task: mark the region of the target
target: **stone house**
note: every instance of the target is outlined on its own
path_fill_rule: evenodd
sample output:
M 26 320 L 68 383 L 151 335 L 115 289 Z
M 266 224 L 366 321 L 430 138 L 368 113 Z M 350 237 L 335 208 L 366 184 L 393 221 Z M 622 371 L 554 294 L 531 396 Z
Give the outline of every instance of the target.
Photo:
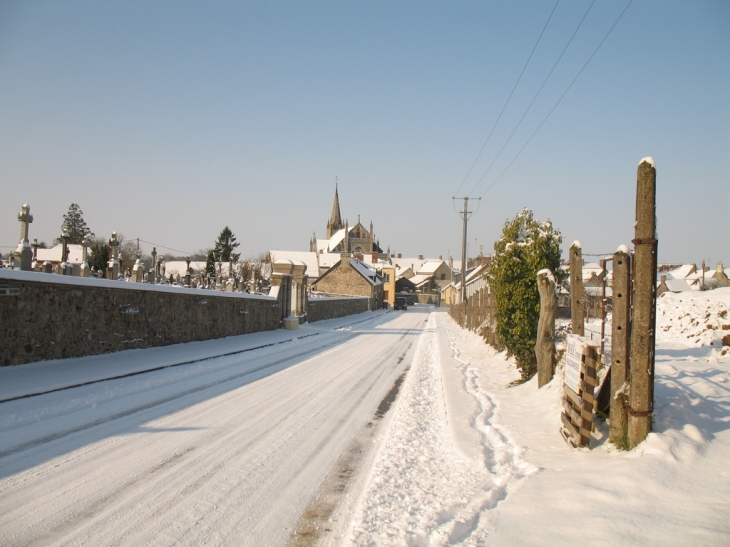
M 340 261 L 313 282 L 312 287 L 313 291 L 329 296 L 361 296 L 370 298 L 370 310 L 381 308 L 383 304 L 384 290 L 383 280 L 374 268 L 358 260 L 351 257 L 350 253 L 342 252 Z

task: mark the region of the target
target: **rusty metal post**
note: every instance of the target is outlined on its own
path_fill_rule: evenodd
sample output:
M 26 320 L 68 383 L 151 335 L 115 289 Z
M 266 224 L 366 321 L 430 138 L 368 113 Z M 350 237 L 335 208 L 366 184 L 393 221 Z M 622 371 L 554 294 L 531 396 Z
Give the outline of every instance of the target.
M 654 362 L 655 342 L 655 324 L 657 253 L 656 222 L 656 170 L 653 158 L 643 158 L 638 167 L 637 179 L 635 239 L 631 242 L 635 245 L 634 265 L 635 269 L 633 314 L 631 332 L 629 422 L 628 432 L 629 448 L 632 449 L 645 440 L 651 428 L 653 405 Z

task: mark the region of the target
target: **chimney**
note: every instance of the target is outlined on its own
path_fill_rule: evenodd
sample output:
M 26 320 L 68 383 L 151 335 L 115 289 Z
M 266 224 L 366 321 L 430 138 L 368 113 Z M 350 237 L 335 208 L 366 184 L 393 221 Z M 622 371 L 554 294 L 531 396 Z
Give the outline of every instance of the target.
M 423 255 L 418 255 L 418 260 L 423 260 Z
M 723 273 L 724 271 L 724 267 L 722 262 L 718 262 L 717 265 L 716 271 L 719 273 Z
M 402 258 L 402 254 L 400 253 L 398 253 L 398 257 L 399 259 Z
M 341 266 L 349 265 L 350 263 L 350 253 L 348 252 L 341 252 L 340 255 L 341 259 L 340 257 Z
M 372 252 L 372 263 L 374 264 L 378 262 L 379 256 L 378 252 Z

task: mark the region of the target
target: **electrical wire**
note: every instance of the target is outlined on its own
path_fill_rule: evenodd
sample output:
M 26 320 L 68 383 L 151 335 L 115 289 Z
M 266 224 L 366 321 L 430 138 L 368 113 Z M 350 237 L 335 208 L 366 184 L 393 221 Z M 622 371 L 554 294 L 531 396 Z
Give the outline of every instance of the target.
M 591 10 L 596 1 L 597 0 L 593 0 L 586 12 L 559 56 L 550 71 L 517 124 L 483 175 L 477 182 L 469 193 L 470 196 L 476 189 L 489 172 L 498 158 L 506 147 L 526 116 L 529 112 L 548 81 L 580 28 Z
M 512 165 L 525 149 L 563 99 L 568 92 L 587 66 L 623 16 L 633 1 L 629 0 L 629 2 L 593 52 L 567 88 L 540 124 L 517 154 L 502 172 L 486 190 L 480 197 L 483 197 L 502 177 Z
M 189 252 L 171 248 L 155 243 L 144 240 L 140 238 L 133 238 L 135 239 L 139 239 L 140 242 L 143 242 L 160 248 L 177 252 L 187 256 L 189 256 L 196 253 L 191 253 Z
M 468 178 L 490 139 L 506 108 L 508 105 L 526 69 L 529 64 L 540 41 L 560 1 L 561 0 L 557 0 L 555 5 L 548 18 L 522 70 L 498 116 L 478 154 L 469 170 L 454 195 L 458 194 L 458 193 Z

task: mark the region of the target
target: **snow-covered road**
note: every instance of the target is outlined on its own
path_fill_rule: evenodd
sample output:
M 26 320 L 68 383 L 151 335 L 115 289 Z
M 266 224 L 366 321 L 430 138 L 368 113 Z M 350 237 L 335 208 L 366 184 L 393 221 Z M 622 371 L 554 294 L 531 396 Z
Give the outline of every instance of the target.
M 149 350 L 106 356 L 7 370 L 0 374 L 0 400 L 39 390 L 51 393 L 0 403 L 0 545 L 282 545 L 315 491 L 355 434 L 372 418 L 379 404 L 411 361 L 414 343 L 425 327 L 428 311 L 422 308 L 403 313 L 370 314 L 301 328 L 294 340 L 222 357 L 195 361 L 203 353 L 216 351 L 210 343 L 188 344 L 153 352 L 155 360 L 150 361 Z M 58 391 L 53 390 L 108 375 L 113 360 L 115 375 L 192 359 L 189 364 Z M 264 334 L 221 340 L 220 353 L 236 351 L 236 345 L 267 345 L 269 341 Z M 62 377 L 64 364 L 70 377 Z
M 699 293 L 663 294 L 658 303 L 654 430 L 633 452 L 620 451 L 607 442 L 608 423 L 598 420 L 590 448 L 574 449 L 559 434 L 564 361 L 559 362 L 554 380 L 537 390 L 536 378 L 520 385 L 513 360 L 487 346 L 478 335 L 459 328 L 445 311 L 420 305 L 403 312 L 373 312 L 283 331 L 66 361 L 0 368 L 0 545 L 255 545 L 379 547 L 469 545 L 661 545 L 730 545 L 730 475 L 727 464 L 730 454 L 730 292 L 729 288 Z M 118 379 L 71 387 L 114 375 L 129 375 Z M 41 391 L 48 393 L 23 399 L 22 394 Z

